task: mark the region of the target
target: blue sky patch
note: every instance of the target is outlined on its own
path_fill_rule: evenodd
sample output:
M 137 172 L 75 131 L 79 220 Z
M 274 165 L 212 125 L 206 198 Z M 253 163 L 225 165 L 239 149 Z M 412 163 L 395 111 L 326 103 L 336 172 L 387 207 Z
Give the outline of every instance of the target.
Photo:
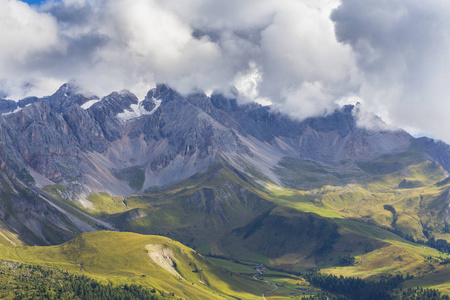
M 42 3 L 46 1 L 44 0 L 20 0 L 23 2 L 27 3 L 31 5 L 40 5 Z

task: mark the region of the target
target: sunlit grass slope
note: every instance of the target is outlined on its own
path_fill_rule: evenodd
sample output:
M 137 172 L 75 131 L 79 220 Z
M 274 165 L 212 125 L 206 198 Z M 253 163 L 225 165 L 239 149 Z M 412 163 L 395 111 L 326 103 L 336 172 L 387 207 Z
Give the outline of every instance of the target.
M 18 247 L 0 246 L 0 258 L 35 265 L 40 265 L 57 268 L 87 275 L 99 280 L 116 284 L 135 284 L 164 291 L 186 299 L 230 299 L 236 297 L 243 299 L 256 299 L 268 287 L 264 284 L 214 265 L 191 249 L 179 243 L 167 238 L 159 236 L 148 236 L 132 233 L 123 233 L 103 231 L 84 234 L 62 245 L 43 247 Z
M 288 206 L 299 210 L 317 213 L 323 217 L 344 218 L 351 218 L 374 225 L 381 226 L 412 237 L 416 240 L 426 241 L 427 237 L 423 234 L 423 229 L 440 235 L 444 226 L 442 212 L 446 207 L 446 196 L 450 186 L 448 180 L 444 181 L 446 175 L 441 166 L 435 162 L 428 161 L 421 152 L 411 149 L 405 152 L 380 156 L 355 163 L 345 162 L 335 165 L 327 166 L 316 163 L 290 159 L 288 164 L 282 161 L 278 172 L 283 179 L 285 186 L 279 186 L 269 183 L 265 186 L 265 191 L 275 198 L 277 204 Z M 310 188 L 298 187 L 300 183 L 307 186 L 309 180 L 316 183 L 316 187 Z M 317 173 L 328 175 L 317 182 L 312 175 Z M 343 164 L 347 168 L 340 169 Z M 307 178 L 305 174 L 311 174 Z
M 201 253 L 222 256 L 246 262 L 262 263 L 281 269 L 297 272 L 319 267 L 330 273 L 370 278 L 398 272 L 411 274 L 445 291 L 447 281 L 441 281 L 435 272 L 445 274 L 445 265 L 439 265 L 444 256 L 436 250 L 405 239 L 425 242 L 431 237 L 448 239 L 449 234 L 445 233 L 442 213 L 446 208 L 450 183 L 444 171 L 437 163 L 429 161 L 421 153 L 412 149 L 406 152 L 386 155 L 357 162 L 346 161 L 330 166 L 315 162 L 287 159 L 281 161 L 279 169 L 275 170 L 282 178 L 282 184 L 272 182 L 256 172 L 243 173 L 226 163 L 219 163 L 206 170 L 167 188 L 147 190 L 143 195 L 134 195 L 121 199 L 102 193 L 87 197 L 93 206 L 84 210 L 112 222 L 121 230 L 168 236 L 194 248 Z M 340 267 L 340 258 L 345 256 L 355 257 L 355 266 Z

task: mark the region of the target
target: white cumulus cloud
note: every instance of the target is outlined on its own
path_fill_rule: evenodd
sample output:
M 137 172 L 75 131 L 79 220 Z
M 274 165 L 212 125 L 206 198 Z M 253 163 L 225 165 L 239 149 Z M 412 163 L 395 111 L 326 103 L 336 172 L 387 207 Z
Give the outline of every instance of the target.
M 183 0 L 49 0 L 39 7 L 31 7 L 17 0 L 0 0 L 0 37 L 3 42 L 0 48 L 0 93 L 17 99 L 26 95 L 39 95 L 50 94 L 63 82 L 74 80 L 87 89 L 101 96 L 114 90 L 129 89 L 141 97 L 158 82 L 166 83 L 184 93 L 194 90 L 216 90 L 229 91 L 231 86 L 236 86 L 244 100 L 250 99 L 273 104 L 273 108 L 300 119 L 330 113 L 345 99 L 361 99 L 366 109 L 379 113 L 392 124 L 423 132 L 450 141 L 450 127 L 446 125 L 450 88 L 450 20 L 450 3 L 446 0 L 432 0 L 425 2 L 417 0 L 266 0 Z
M 331 16 L 336 25 L 336 34 L 339 41 L 351 46 L 354 51 L 362 81 L 359 88 L 359 94 L 372 111 L 381 112 L 382 116 L 398 126 L 417 132 L 426 133 L 450 142 L 450 126 L 447 126 L 448 114 L 450 107 L 450 24 L 450 2 L 443 0 L 420 1 L 416 0 L 369 0 L 365 1 L 349 0 L 342 0 L 342 4 Z
M 35 59 L 37 59 L 46 52 L 59 47 L 58 42 L 58 27 L 56 21 L 51 15 L 38 12 L 23 2 L 12 0 L 0 0 L 0 39 L 2 42 L 0 48 L 0 90 L 13 96 L 21 95 L 23 90 L 28 90 L 32 81 L 44 85 L 43 89 L 46 90 L 47 82 L 43 82 L 39 79 L 40 75 L 39 70 L 33 71 L 28 67 L 33 64 Z M 50 76 L 49 81 L 53 80 Z

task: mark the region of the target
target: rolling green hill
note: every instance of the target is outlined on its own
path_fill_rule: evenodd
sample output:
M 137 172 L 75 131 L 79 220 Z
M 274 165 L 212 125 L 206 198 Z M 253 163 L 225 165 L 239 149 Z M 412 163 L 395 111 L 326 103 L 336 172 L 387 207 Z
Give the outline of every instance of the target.
M 38 265 L 65 270 L 77 274 L 87 275 L 102 282 L 115 285 L 132 284 L 163 291 L 165 295 L 173 294 L 175 298 L 198 299 L 232 299 L 238 297 L 242 299 L 257 299 L 268 288 L 265 284 L 214 265 L 193 250 L 173 240 L 159 236 L 148 236 L 131 233 L 124 233 L 101 231 L 82 235 L 62 245 L 42 247 L 18 247 L 0 246 L 0 258 L 12 261 L 18 261 L 30 265 Z
M 129 233 L 121 234 L 111 232 L 86 234 L 62 245 L 45 248 L 6 248 L 2 258 L 59 268 L 90 275 L 95 279 L 116 284 L 137 284 L 176 294 L 180 297 L 194 297 L 208 299 L 215 296 L 252 299 L 266 288 L 245 277 L 233 276 L 214 266 L 197 254 L 210 255 L 252 264 L 261 264 L 289 272 L 303 272 L 319 268 L 325 273 L 377 280 L 387 275 L 408 273 L 415 278 L 404 283 L 405 287 L 433 287 L 450 294 L 450 284 L 446 264 L 447 254 L 430 247 L 430 240 L 450 241 L 445 220 L 450 185 L 442 168 L 435 162 L 430 161 L 419 152 L 412 150 L 354 162 L 346 161 L 332 165 L 289 158 L 281 161 L 277 170 L 282 182 L 278 183 L 259 176 L 257 171 L 244 173 L 223 161 L 212 166 L 204 172 L 198 173 L 169 187 L 148 189 L 144 194 L 119 197 L 106 193 L 90 194 L 83 203 L 68 200 L 61 196 L 65 192 L 63 187 L 55 185 L 44 187 L 48 197 L 78 214 L 80 219 L 97 226 L 100 221 L 111 224 L 120 231 L 166 236 L 195 249 L 191 250 L 181 244 L 162 237 L 148 237 Z M 154 252 L 170 258 L 158 266 L 145 267 Z M 7 229 L 0 238 L 4 245 L 13 245 L 13 236 Z
M 445 272 L 445 265 L 439 263 L 447 256 L 425 245 L 430 238 L 445 239 L 449 237 L 442 219 L 450 183 L 444 181 L 445 173 L 437 163 L 429 161 L 419 152 L 412 150 L 354 163 L 348 162 L 330 166 L 306 161 L 285 160 L 280 163 L 279 175 L 283 178 L 284 186 L 263 178 L 247 175 L 224 163 L 215 165 L 206 171 L 195 175 L 168 188 L 149 190 L 142 195 L 129 196 L 121 199 L 105 194 L 90 195 L 92 208 L 84 208 L 85 211 L 112 223 L 121 230 L 150 234 L 165 235 L 192 247 L 201 253 L 225 257 L 245 262 L 262 263 L 277 268 L 296 272 L 318 267 L 329 273 L 373 278 L 398 272 L 408 272 L 418 278 L 434 278 L 434 272 Z M 353 266 L 341 266 L 341 259 L 348 256 L 355 257 Z M 448 284 L 436 282 L 436 286 L 449 293 Z M 316 185 L 319 177 L 322 184 Z M 299 182 L 296 186 L 288 182 Z

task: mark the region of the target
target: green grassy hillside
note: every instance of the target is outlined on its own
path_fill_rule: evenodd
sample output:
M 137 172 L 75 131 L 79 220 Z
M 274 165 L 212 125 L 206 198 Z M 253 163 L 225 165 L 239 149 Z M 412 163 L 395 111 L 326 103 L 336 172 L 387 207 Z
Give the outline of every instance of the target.
M 214 265 L 193 250 L 177 242 L 167 238 L 158 236 L 148 236 L 131 233 L 123 233 L 102 231 L 84 234 L 62 245 L 43 247 L 18 247 L 0 246 L 0 258 L 32 265 L 39 265 L 66 270 L 72 273 L 86 275 L 106 283 L 111 283 L 115 285 L 132 284 L 164 291 L 166 295 L 173 293 L 175 298 L 198 299 L 231 299 L 237 297 L 244 299 L 256 299 L 268 288 L 265 284 Z
M 81 206 L 66 200 L 66 204 L 114 224 L 119 230 L 162 235 L 175 239 L 205 255 L 209 254 L 245 262 L 262 263 L 276 268 L 294 272 L 303 272 L 311 268 L 320 268 L 328 273 L 378 279 L 383 275 L 401 272 L 407 272 L 431 286 L 436 286 L 449 293 L 447 280 L 441 281 L 435 273 L 445 274 L 446 265 L 442 263 L 447 256 L 425 245 L 430 239 L 450 240 L 449 227 L 445 222 L 450 184 L 443 169 L 436 163 L 429 161 L 419 152 L 412 149 L 402 153 L 391 154 L 355 162 L 346 161 L 333 165 L 323 165 L 315 162 L 284 158 L 275 172 L 281 177 L 281 184 L 273 182 L 255 172 L 244 173 L 223 162 L 167 188 L 147 190 L 144 194 L 121 198 L 103 193 L 91 195 L 86 199 L 89 205 Z M 54 186 L 45 188 L 57 197 Z

